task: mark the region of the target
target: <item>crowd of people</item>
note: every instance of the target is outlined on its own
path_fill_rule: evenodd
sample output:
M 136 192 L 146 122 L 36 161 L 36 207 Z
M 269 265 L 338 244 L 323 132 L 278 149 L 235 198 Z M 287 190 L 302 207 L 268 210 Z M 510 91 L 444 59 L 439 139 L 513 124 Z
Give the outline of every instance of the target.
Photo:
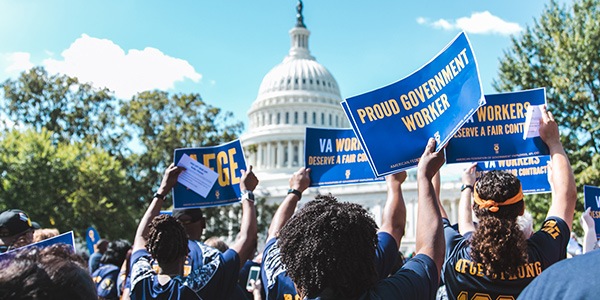
M 242 213 L 240 231 L 231 246 L 216 238 L 201 241 L 206 224 L 201 208 L 175 209 L 171 215 L 159 213 L 166 197 L 184 169 L 173 164 L 166 169 L 161 183 L 139 224 L 132 244 L 125 240 L 99 240 L 87 263 L 68 246 L 59 244 L 42 248 L 25 246 L 34 242 L 34 226 L 25 212 L 13 209 L 0 213 L 0 253 L 9 252 L 0 256 L 0 299 L 248 299 L 283 300 L 310 299 L 560 299 L 592 299 L 595 295 L 593 284 L 585 281 L 595 275 L 594 263 L 600 260 L 600 251 L 591 251 L 597 246 L 593 222 L 587 210 L 582 219 L 586 233 L 583 250 L 586 254 L 566 260 L 577 196 L 573 172 L 559 138 L 558 127 L 551 114 L 543 109 L 539 135 L 549 148 L 551 157 L 548 177 L 552 190 L 552 201 L 545 220 L 537 232 L 527 215 L 521 184 L 513 174 L 491 170 L 476 181 L 474 164 L 463 173 L 457 224 L 451 224 L 440 200 L 440 169 L 445 162 L 444 151 L 435 152 L 436 141 L 430 138 L 419 161 L 417 173 L 418 200 L 415 253 L 405 260 L 399 250 L 406 224 L 406 209 L 402 193 L 406 172 L 386 176 L 387 196 L 380 228 L 366 209 L 357 204 L 339 201 L 331 194 L 319 195 L 298 207 L 304 191 L 310 186 L 310 169 L 300 168 L 289 180 L 290 190 L 279 206 L 271 221 L 264 249 L 257 249 L 257 221 L 253 193 L 259 182 L 251 166 L 243 172 L 240 182 Z M 260 266 L 259 277 L 250 279 L 248 273 Z M 44 230 L 44 237 L 56 235 L 58 231 Z

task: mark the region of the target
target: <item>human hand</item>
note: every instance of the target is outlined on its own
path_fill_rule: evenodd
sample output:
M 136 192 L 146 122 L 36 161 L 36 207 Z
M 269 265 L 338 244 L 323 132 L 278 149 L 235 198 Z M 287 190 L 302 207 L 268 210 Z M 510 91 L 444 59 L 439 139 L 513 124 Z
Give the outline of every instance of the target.
M 255 174 L 252 170 L 253 168 L 251 164 L 248 168 L 248 171 L 244 170 L 241 170 L 242 178 L 241 176 L 240 183 L 240 190 L 243 191 L 249 190 L 250 191 L 254 191 L 259 182 L 259 181 Z
M 469 167 L 465 169 L 462 175 L 462 183 L 465 185 L 469 185 L 473 186 L 476 180 L 476 169 L 477 163 L 475 162 L 476 163 L 472 163 Z
M 185 168 L 177 166 L 175 166 L 173 162 L 165 171 L 159 188 L 157 192 L 158 194 L 165 195 L 174 187 L 177 182 L 177 179 L 180 174 L 184 171 L 185 171 Z
M 396 187 L 400 187 L 402 183 L 406 180 L 407 176 L 407 172 L 405 170 L 401 172 L 385 176 L 385 179 L 387 184 L 389 188 Z
M 540 125 L 539 130 L 540 136 L 544 142 L 548 145 L 549 148 L 557 146 L 561 146 L 560 137 L 558 126 L 553 117 L 552 113 L 547 110 L 544 105 L 541 109 L 542 119 L 540 119 Z
M 258 279 L 256 281 L 252 279 L 250 281 L 252 288 L 252 290 L 247 290 L 253 294 L 254 300 L 261 299 L 262 299 L 261 290 L 262 292 L 262 286 L 261 281 L 262 280 Z
M 418 176 L 424 176 L 429 180 L 431 180 L 445 162 L 445 153 L 441 150 L 435 153 L 436 142 L 434 138 L 430 138 L 420 159 L 418 165 Z
M 293 174 L 289 181 L 289 185 L 291 189 L 294 189 L 299 191 L 302 192 L 308 188 L 310 184 L 310 173 L 311 169 L 302 167 L 298 171 Z

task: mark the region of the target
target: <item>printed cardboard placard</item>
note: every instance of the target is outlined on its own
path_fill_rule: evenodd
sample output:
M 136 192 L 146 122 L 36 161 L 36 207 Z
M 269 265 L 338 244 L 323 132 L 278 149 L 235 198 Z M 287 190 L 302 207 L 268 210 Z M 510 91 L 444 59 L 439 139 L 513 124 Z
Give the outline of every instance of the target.
M 348 184 L 365 183 L 385 180 L 375 176 L 359 141 L 355 135 L 352 129 L 308 128 L 306 128 L 305 143 L 305 166 L 311 169 L 310 175 L 311 179 L 311 187 Z
M 218 173 L 218 178 L 205 198 L 178 182 L 173 190 L 173 196 L 174 208 L 187 208 L 217 206 L 232 204 L 240 201 L 241 193 L 239 186 L 241 175 L 241 170 L 246 170 L 246 164 L 244 154 L 239 139 L 231 142 L 217 146 L 207 147 L 189 148 L 175 149 L 175 165 L 186 154 L 191 158 Z
M 408 76 L 392 84 L 345 100 L 341 104 L 364 150 L 377 177 L 399 172 L 416 166 L 429 138 L 435 138 L 437 142 L 436 152 L 440 150 L 464 123 L 485 103 L 476 60 L 467 36 L 463 31 L 458 36 L 427 64 Z

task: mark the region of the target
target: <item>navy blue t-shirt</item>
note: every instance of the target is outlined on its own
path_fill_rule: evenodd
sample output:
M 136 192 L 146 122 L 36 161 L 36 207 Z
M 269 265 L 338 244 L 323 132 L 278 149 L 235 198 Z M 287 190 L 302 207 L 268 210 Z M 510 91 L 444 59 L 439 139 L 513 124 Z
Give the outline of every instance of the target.
M 595 250 L 591 252 L 558 262 L 542 272 L 542 274 L 537 277 L 523 290 L 518 299 L 551 299 L 555 300 L 568 299 L 598 299 L 598 267 L 600 264 L 600 250 Z
M 198 275 L 195 280 L 198 287 L 198 294 L 205 299 L 229 299 L 236 288 L 240 266 L 239 256 L 236 251 L 229 249 L 222 253 L 216 249 L 197 241 L 189 240 L 188 243 L 189 251 L 188 256 L 192 263 L 192 273 L 197 271 Z
M 146 250 L 142 249 L 134 252 L 131 257 L 131 287 L 130 298 L 133 300 L 159 299 L 160 300 L 173 300 L 202 299 L 196 293 L 197 287 L 195 279 L 199 272 L 192 272 L 185 280 L 180 276 L 173 277 L 165 285 L 161 285 L 158 280 L 158 276 L 151 266 L 151 256 Z
M 294 300 L 299 298 L 293 282 L 289 277 L 285 268 L 281 261 L 280 250 L 276 242 L 278 238 L 271 238 L 264 247 L 263 258 L 261 271 L 261 275 L 263 287 L 266 292 L 268 300 Z M 376 250 L 376 255 L 375 266 L 379 279 L 386 278 L 390 273 L 398 257 L 398 251 L 396 241 L 389 233 L 383 232 L 378 232 L 378 244 Z
M 110 264 L 101 264 L 100 267 L 95 270 L 92 275 L 92 279 L 96 285 L 98 296 L 107 299 L 118 299 L 117 290 L 117 282 L 119 271 L 120 270 L 117 266 Z
M 469 243 L 472 233 L 468 232 L 463 236 L 453 229 L 447 219 L 443 219 L 446 244 L 446 257 L 442 271 L 443 280 L 447 290 L 448 299 L 471 299 L 475 294 L 492 299 L 497 299 L 503 296 L 507 299 L 516 298 L 523 289 L 537 276 L 545 269 L 554 263 L 566 257 L 566 248 L 570 235 L 569 228 L 563 220 L 557 217 L 549 217 L 543 224 L 541 229 L 535 233 L 527 240 L 528 248 L 528 263 L 518 267 L 518 274 L 511 277 L 501 273 L 492 279 L 486 275 L 484 266 L 480 263 L 473 262 L 470 254 L 471 250 Z
M 394 274 L 384 279 L 380 279 L 378 283 L 358 298 L 360 300 L 385 300 L 390 299 L 409 300 L 434 299 L 437 291 L 439 278 L 437 268 L 434 261 L 428 256 L 420 254 L 411 259 L 399 270 Z M 309 299 L 320 300 L 326 300 L 343 299 L 334 290 L 326 289 L 321 295 Z

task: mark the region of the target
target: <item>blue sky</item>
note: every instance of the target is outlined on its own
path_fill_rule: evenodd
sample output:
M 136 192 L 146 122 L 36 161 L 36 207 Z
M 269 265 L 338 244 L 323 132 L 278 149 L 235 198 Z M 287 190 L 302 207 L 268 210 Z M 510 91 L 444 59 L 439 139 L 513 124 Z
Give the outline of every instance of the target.
M 206 102 L 233 113 L 237 119 L 247 123 L 246 113 L 255 99 L 263 76 L 283 59 L 288 51 L 290 43 L 288 32 L 295 24 L 296 0 L 218 1 L 179 0 L 175 1 L 129 1 L 5 0 L 0 2 L 0 81 L 15 77 L 19 72 L 34 65 L 42 65 L 52 72 L 61 72 L 112 89 L 120 97 L 127 98 L 136 92 L 154 88 L 175 92 L 199 92 Z M 406 1 L 384 0 L 376 1 L 304 0 L 304 21 L 311 32 L 310 51 L 336 78 L 344 98 L 365 92 L 396 81 L 412 72 L 433 57 L 462 29 L 467 31 L 478 61 L 485 93 L 493 93 L 492 80 L 497 76 L 498 60 L 511 43 L 510 36 L 515 36 L 541 14 L 547 1 L 538 0 L 518 1 L 465 0 L 461 1 Z

